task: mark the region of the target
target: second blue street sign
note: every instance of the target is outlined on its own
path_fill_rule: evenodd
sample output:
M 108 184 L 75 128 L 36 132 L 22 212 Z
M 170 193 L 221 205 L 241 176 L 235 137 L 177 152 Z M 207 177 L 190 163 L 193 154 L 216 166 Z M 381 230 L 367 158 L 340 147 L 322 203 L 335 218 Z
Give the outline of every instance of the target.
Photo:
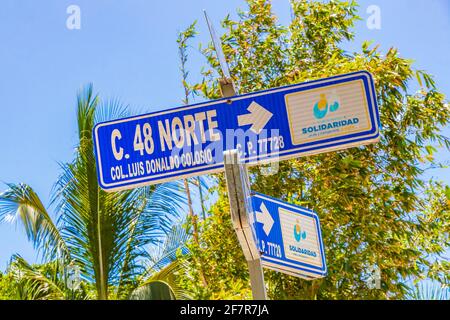
M 327 272 L 326 262 L 321 230 L 318 215 L 313 211 L 303 207 L 293 205 L 289 203 L 258 193 L 254 193 L 251 197 L 252 207 L 252 211 L 248 214 L 253 214 L 255 223 L 253 227 L 257 240 L 257 245 L 261 253 L 262 266 L 273 270 L 308 279 L 312 279 L 324 277 Z
M 104 190 L 111 191 L 131 188 L 209 173 L 223 171 L 223 154 L 225 150 L 238 149 L 241 162 L 251 165 L 337 150 L 376 142 L 379 138 L 379 117 L 374 85 L 372 77 L 368 72 L 361 71 L 339 76 L 201 103 L 97 124 L 93 130 L 99 184 Z

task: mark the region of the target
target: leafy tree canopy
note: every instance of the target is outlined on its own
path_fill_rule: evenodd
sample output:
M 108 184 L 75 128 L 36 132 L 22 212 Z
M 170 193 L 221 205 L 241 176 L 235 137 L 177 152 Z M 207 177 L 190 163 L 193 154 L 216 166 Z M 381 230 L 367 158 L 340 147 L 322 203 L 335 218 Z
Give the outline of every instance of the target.
M 424 172 L 440 166 L 433 156 L 441 148 L 450 148 L 450 139 L 441 134 L 441 129 L 450 123 L 450 110 L 444 96 L 437 88 L 431 76 L 425 72 L 413 68 L 412 61 L 401 56 L 394 47 L 385 52 L 365 41 L 358 52 L 345 52 L 341 42 L 354 39 L 352 29 L 359 18 L 356 13 L 357 5 L 354 1 L 316 1 L 292 0 L 293 18 L 288 26 L 278 24 L 268 0 L 247 0 L 248 8 L 244 11 L 239 10 L 237 20 L 228 16 L 221 22 L 226 31 L 222 37 L 223 49 L 240 93 L 244 93 L 317 79 L 360 70 L 368 70 L 374 77 L 381 116 L 381 140 L 378 144 L 280 162 L 278 174 L 265 177 L 258 166 L 251 170 L 253 190 L 313 209 L 320 215 L 329 273 L 324 279 L 308 281 L 269 271 L 264 271 L 270 299 L 373 299 L 404 298 L 407 292 L 406 282 L 429 278 L 444 284 L 450 284 L 450 263 L 442 257 L 449 245 L 450 215 L 450 188 L 437 181 L 423 179 Z M 199 260 L 208 262 L 201 266 L 206 279 L 206 285 L 199 280 L 198 265 L 191 269 L 191 277 L 184 279 L 184 284 L 200 298 L 244 298 L 250 296 L 247 267 L 230 222 L 229 208 L 223 176 L 219 175 L 217 188 L 219 199 L 211 209 L 209 218 L 201 224 L 199 243 L 190 243 L 190 250 Z M 216 80 L 220 67 L 210 43 L 202 51 L 208 62 L 202 73 L 203 81 L 189 86 L 192 93 L 211 100 L 220 96 Z M 381 269 L 381 290 L 369 290 L 366 281 L 368 268 L 375 265 Z M 410 87 L 419 87 L 418 92 L 411 92 Z

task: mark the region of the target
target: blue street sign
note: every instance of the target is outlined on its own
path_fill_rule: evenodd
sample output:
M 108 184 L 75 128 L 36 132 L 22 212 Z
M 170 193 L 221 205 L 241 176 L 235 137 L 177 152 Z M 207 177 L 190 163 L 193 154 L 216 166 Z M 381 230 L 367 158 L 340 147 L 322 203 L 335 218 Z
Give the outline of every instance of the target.
M 253 212 L 248 213 L 254 215 L 254 221 L 256 221 L 254 228 L 261 256 L 262 265 L 273 270 L 308 279 L 324 277 L 327 273 L 327 269 L 319 219 L 316 213 L 308 209 L 290 204 L 262 194 L 255 193 L 251 196 Z
M 379 140 L 379 117 L 373 80 L 369 72 L 361 71 L 324 79 L 206 102 L 133 117 L 100 123 L 95 126 L 93 134 L 95 145 L 98 178 L 100 186 L 107 191 L 125 189 L 214 172 L 223 171 L 223 154 L 225 150 L 238 149 L 240 158 L 243 163 L 252 165 L 342 149 L 375 142 Z

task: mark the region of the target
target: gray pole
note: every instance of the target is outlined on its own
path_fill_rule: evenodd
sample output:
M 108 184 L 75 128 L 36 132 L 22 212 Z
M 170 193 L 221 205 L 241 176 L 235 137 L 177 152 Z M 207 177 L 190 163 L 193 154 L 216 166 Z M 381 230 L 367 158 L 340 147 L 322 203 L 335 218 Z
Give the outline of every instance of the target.
M 267 300 L 267 296 L 266 291 L 263 271 L 260 258 L 248 262 L 250 278 L 253 298 L 255 300 Z
M 239 163 L 237 150 L 228 150 L 224 152 L 225 174 L 230 206 L 231 219 L 239 242 L 242 248 L 243 252 L 248 264 L 252 291 L 253 300 L 267 300 L 266 287 L 265 289 L 264 276 L 259 251 L 253 234 L 251 216 L 252 212 L 248 212 L 246 204 L 250 193 L 247 171 L 245 165 Z
M 246 204 L 250 193 L 250 186 L 246 167 L 242 164 L 239 164 L 239 159 L 237 150 L 228 150 L 224 152 L 224 158 L 225 174 L 230 206 L 231 219 L 239 242 L 242 248 L 245 257 L 248 263 L 252 292 L 253 300 L 267 300 L 266 287 L 265 289 L 264 276 L 260 256 L 253 232 L 253 222 L 251 216 L 252 212 L 248 212 Z M 232 97 L 236 95 L 237 91 L 231 78 L 229 68 L 222 50 L 220 38 L 218 38 L 205 10 L 204 11 L 205 17 L 221 69 L 223 78 L 219 79 L 220 90 L 222 97 Z

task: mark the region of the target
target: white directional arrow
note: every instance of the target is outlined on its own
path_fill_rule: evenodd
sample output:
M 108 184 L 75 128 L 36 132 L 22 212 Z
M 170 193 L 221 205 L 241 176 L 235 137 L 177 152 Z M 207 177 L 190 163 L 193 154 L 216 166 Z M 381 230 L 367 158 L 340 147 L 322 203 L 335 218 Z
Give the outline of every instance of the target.
M 274 115 L 259 104 L 254 101 L 253 100 L 247 110 L 251 113 L 238 116 L 238 125 L 243 126 L 251 124 L 250 130 L 257 134 L 259 134 L 264 127 L 271 118 Z
M 274 221 L 271 215 L 265 205 L 262 201 L 260 208 L 261 211 L 256 211 L 256 218 L 257 222 L 259 222 L 263 224 L 263 229 L 267 236 L 268 236 L 271 230 L 274 223 Z

